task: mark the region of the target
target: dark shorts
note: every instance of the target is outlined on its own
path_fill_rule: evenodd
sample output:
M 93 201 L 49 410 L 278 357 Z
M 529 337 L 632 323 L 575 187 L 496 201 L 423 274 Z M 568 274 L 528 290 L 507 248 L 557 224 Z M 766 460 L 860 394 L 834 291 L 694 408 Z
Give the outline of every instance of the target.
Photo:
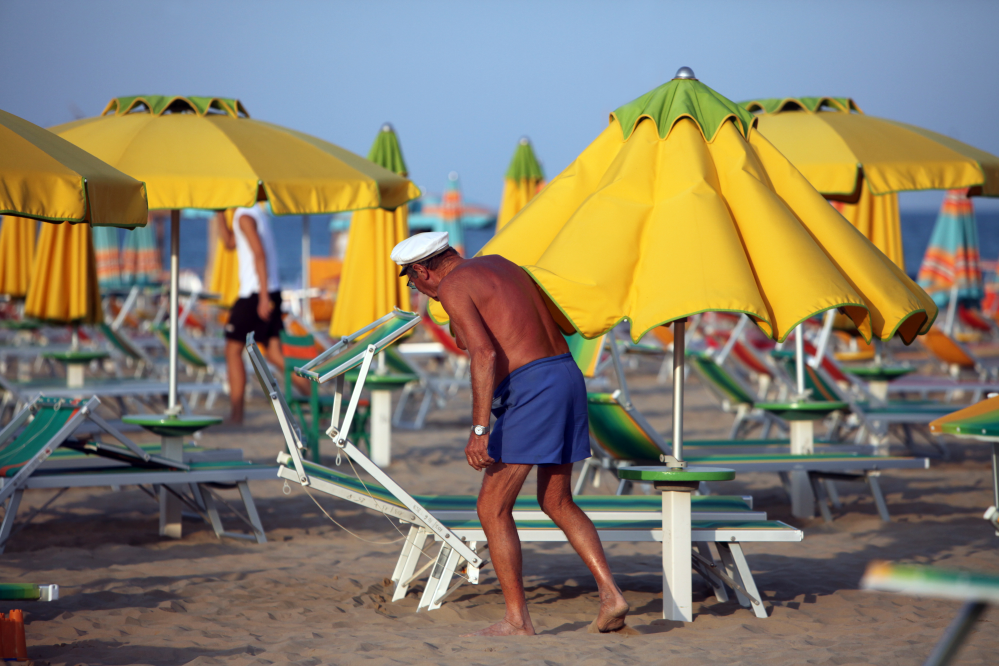
M 591 455 L 588 428 L 586 389 L 582 374 L 571 355 L 565 354 L 539 359 L 517 369 L 501 382 L 494 392 L 492 412 L 497 418 L 489 437 L 488 454 L 496 461 L 511 464 L 552 465 L 571 463 L 586 459 Z
M 247 335 L 251 332 L 255 333 L 255 341 L 266 345 L 271 338 L 278 337 L 283 329 L 283 323 L 281 317 L 281 291 L 276 291 L 269 294 L 273 307 L 269 318 L 265 321 L 260 318 L 257 312 L 259 297 L 257 293 L 245 298 L 239 298 L 233 305 L 230 311 L 228 321 L 225 327 L 225 338 L 245 344 Z

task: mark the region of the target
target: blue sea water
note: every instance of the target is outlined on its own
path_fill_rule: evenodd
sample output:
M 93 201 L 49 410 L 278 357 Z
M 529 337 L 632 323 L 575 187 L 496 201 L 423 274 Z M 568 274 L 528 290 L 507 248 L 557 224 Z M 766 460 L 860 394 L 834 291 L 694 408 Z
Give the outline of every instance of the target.
M 302 218 L 298 216 L 273 217 L 272 221 L 279 257 L 279 272 L 282 286 L 288 288 L 300 287 L 301 262 Z M 907 273 L 915 279 L 937 216 L 936 211 L 902 212 L 902 232 Z M 207 220 L 199 217 L 183 217 L 181 225 L 181 268 L 191 270 L 203 276 L 207 254 Z M 980 255 L 984 260 L 995 261 L 999 256 L 999 212 L 978 212 L 977 219 L 980 242 Z M 331 235 L 329 228 L 329 216 L 310 216 L 310 235 L 313 256 L 326 256 L 330 255 Z M 493 235 L 493 227 L 465 230 L 466 251 L 470 255 L 478 251 Z M 166 247 L 164 253 L 164 266 L 168 266 Z

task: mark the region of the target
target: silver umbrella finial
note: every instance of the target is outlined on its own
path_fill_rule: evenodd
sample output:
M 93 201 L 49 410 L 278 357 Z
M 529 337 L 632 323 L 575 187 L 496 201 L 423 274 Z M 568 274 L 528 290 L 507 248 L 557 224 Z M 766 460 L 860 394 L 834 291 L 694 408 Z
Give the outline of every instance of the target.
M 381 130 L 383 132 L 392 132 L 393 130 L 393 126 L 389 123 L 387 122 L 382 125 Z
M 684 79 L 697 80 L 693 70 L 690 67 L 684 66 L 678 69 L 673 79 Z

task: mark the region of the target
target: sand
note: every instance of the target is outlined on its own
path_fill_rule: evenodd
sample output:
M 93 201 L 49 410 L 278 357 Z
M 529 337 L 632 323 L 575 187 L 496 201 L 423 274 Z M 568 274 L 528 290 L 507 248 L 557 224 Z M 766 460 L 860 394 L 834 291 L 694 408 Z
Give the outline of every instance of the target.
M 701 578 L 694 577 L 694 622 L 685 624 L 661 620 L 660 549 L 654 544 L 608 544 L 605 551 L 633 611 L 628 622 L 643 635 L 628 637 L 587 634 L 597 608 L 596 585 L 581 562 L 567 545 L 526 545 L 524 552 L 527 595 L 538 637 L 476 639 L 457 637 L 501 619 L 504 605 L 496 579 L 488 567 L 479 586 L 464 585 L 438 611 L 415 613 L 420 584 L 401 602 L 393 603 L 384 579 L 392 573 L 400 535 L 386 518 L 325 497 L 319 501 L 350 534 L 329 521 L 299 486 L 285 496 L 280 480 L 251 484 L 269 540 L 265 545 L 216 538 L 206 524 L 187 519 L 182 540 L 159 539 L 155 503 L 139 490 L 75 490 L 65 493 L 14 537 L 0 559 L 1 580 L 60 584 L 63 597 L 55 602 L 2 602 L 0 610 L 25 609 L 29 655 L 39 664 L 510 664 L 769 664 L 921 664 L 956 613 L 959 603 L 859 590 L 859 580 L 869 560 L 885 559 L 999 573 L 999 539 L 980 516 L 992 499 L 986 446 L 954 443 L 952 460 L 923 471 L 890 472 L 881 477 L 894 522 L 882 524 L 864 487 L 840 486 L 845 505 L 833 524 L 791 518 L 775 475 L 745 474 L 715 491 L 754 495 L 757 507 L 806 531 L 801 544 L 746 544 L 746 553 L 771 614 L 762 620 L 733 602 L 719 604 Z M 469 399 L 459 397 L 445 410 L 432 413 L 423 432 L 395 432 L 392 475 L 414 493 L 475 493 L 480 476 L 466 465 L 462 452 L 469 421 Z M 249 459 L 270 463 L 282 445 L 276 421 L 257 391 L 244 428 L 220 427 L 207 431 L 199 441 L 206 447 L 241 447 Z M 687 397 L 687 436 L 724 436 L 731 422 L 694 378 Z M 631 377 L 636 405 L 663 430 L 669 418 L 669 393 L 647 373 Z M 956 664 L 997 663 L 996 611 L 990 611 L 971 634 Z M 28 491 L 20 516 L 44 504 L 53 492 Z

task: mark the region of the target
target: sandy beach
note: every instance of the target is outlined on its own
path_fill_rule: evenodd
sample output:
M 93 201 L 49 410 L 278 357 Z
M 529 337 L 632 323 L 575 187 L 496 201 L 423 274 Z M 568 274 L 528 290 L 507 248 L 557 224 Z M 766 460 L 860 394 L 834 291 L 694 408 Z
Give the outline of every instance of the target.
M 3 603 L 1 609 L 24 608 L 29 655 L 39 664 L 504 664 L 508 663 L 579 664 L 907 664 L 922 663 L 957 611 L 959 603 L 861 591 L 858 582 L 869 560 L 880 559 L 999 573 L 996 535 L 979 516 L 992 501 L 987 448 L 954 442 L 950 462 L 934 461 L 930 470 L 888 472 L 881 479 L 894 521 L 883 525 L 864 486 L 840 485 L 845 505 L 833 524 L 792 519 L 775 475 L 747 474 L 713 489 L 722 494 L 753 494 L 756 508 L 806 531 L 803 543 L 746 545 L 745 550 L 771 615 L 761 620 L 735 602 L 718 603 L 703 580 L 694 576 L 694 622 L 685 625 L 662 620 L 658 545 L 607 543 L 608 559 L 633 610 L 628 622 L 643 635 L 624 638 L 585 633 L 597 609 L 596 585 L 568 545 L 526 545 L 524 574 L 537 637 L 478 639 L 458 637 L 500 619 L 504 608 L 498 583 L 488 566 L 479 585 L 462 586 L 438 611 L 415 613 L 420 584 L 402 602 L 392 603 L 388 583 L 401 536 L 386 518 L 316 494 L 316 499 L 348 532 L 332 523 L 299 486 L 284 494 L 279 480 L 251 484 L 269 540 L 266 544 L 217 539 L 205 523 L 185 518 L 183 540 L 159 539 L 155 503 L 139 490 L 69 490 L 13 537 L 0 562 L 4 581 L 59 583 L 63 596 L 56 602 Z M 469 412 L 468 398 L 458 398 L 444 411 L 432 412 L 424 432 L 394 432 L 392 475 L 413 493 L 475 493 L 480 479 L 463 457 Z M 204 432 L 199 444 L 211 448 L 240 447 L 248 459 L 270 463 L 282 446 L 277 422 L 257 390 L 244 428 L 218 427 Z M 696 379 L 690 380 L 686 411 L 687 437 L 724 436 L 731 422 Z M 648 372 L 630 377 L 636 404 L 661 431 L 669 423 L 669 394 Z M 976 626 L 956 664 L 995 664 L 997 615 L 993 610 Z M 51 491 L 28 491 L 19 518 L 53 498 Z M 605 475 L 602 492 L 612 492 L 611 478 Z M 222 400 L 214 410 L 221 415 L 228 405 Z

